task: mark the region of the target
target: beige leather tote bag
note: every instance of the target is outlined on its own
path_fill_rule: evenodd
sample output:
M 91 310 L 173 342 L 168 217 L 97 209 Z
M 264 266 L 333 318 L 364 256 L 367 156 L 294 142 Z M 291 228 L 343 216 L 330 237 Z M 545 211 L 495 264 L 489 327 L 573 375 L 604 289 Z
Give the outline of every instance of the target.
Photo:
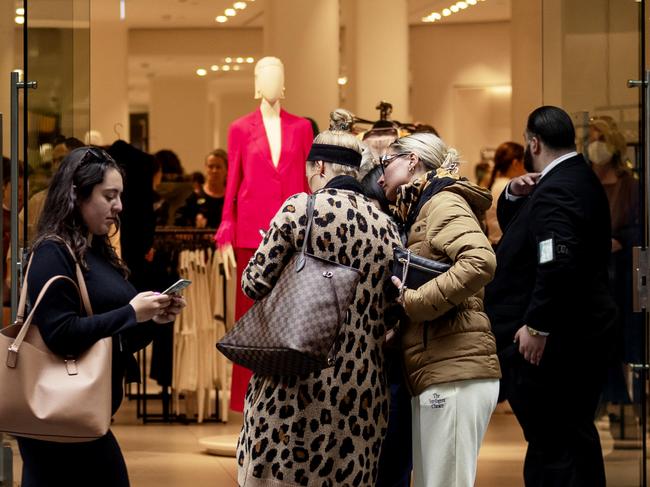
M 111 412 L 111 377 L 112 337 L 102 339 L 78 357 L 62 357 L 51 352 L 43 341 L 38 326 L 32 326 L 33 316 L 48 288 L 57 280 L 69 280 L 80 294 L 87 316 L 93 315 L 84 279 L 79 265 L 75 260 L 77 283 L 68 277 L 61 275 L 52 277 L 45 285 L 39 294 L 27 319 L 23 321 L 27 294 L 27 278 L 31 264 L 31 257 L 21 291 L 16 323 L 0 331 L 0 430 L 13 435 L 57 442 L 81 442 L 94 440 L 106 434 L 110 426 Z

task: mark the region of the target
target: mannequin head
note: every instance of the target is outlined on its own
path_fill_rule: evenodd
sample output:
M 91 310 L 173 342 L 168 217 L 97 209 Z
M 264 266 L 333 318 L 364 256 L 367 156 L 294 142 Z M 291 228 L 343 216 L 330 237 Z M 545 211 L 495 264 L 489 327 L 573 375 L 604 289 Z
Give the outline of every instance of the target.
M 273 57 L 264 57 L 258 61 L 255 67 L 255 99 L 264 99 L 273 104 L 280 99 L 284 98 L 284 67 L 280 59 Z

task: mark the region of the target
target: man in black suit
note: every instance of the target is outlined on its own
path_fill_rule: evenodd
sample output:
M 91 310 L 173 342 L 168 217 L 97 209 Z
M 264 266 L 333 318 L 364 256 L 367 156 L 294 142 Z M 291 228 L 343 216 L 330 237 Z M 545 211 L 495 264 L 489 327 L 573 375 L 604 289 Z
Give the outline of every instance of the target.
M 530 113 L 525 134 L 526 141 L 525 162 L 535 171 L 513 179 L 499 199 L 497 212 L 500 225 L 505 230 L 497 252 L 497 270 L 494 280 L 486 289 L 486 310 L 491 320 L 503 371 L 502 396 L 507 398 L 523 430 L 528 446 L 524 467 L 525 486 L 564 487 L 605 487 L 604 463 L 594 417 L 604 380 L 611 347 L 616 308 L 608 289 L 607 265 L 610 254 L 611 238 L 609 205 L 601 184 L 582 156 L 575 151 L 575 131 L 570 117 L 558 107 L 543 106 Z

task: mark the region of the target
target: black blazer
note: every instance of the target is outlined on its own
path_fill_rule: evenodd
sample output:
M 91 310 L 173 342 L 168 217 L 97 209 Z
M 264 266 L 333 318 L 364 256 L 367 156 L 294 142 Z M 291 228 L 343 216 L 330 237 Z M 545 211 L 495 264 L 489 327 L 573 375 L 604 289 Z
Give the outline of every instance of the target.
M 607 268 L 611 250 L 611 231 L 608 201 L 601 183 L 580 154 L 560 163 L 541 179 L 531 195 L 514 202 L 506 200 L 504 191 L 498 203 L 497 214 L 501 227 L 505 230 L 497 250 L 497 268 L 494 280 L 487 286 L 485 304 L 497 341 L 497 348 L 502 357 L 516 351 L 513 341 L 516 330 L 525 324 L 537 330 L 549 332 L 555 349 L 564 347 L 569 354 L 579 338 L 585 346 L 597 339 L 600 344 L 607 338 L 616 320 L 616 307 L 608 289 Z

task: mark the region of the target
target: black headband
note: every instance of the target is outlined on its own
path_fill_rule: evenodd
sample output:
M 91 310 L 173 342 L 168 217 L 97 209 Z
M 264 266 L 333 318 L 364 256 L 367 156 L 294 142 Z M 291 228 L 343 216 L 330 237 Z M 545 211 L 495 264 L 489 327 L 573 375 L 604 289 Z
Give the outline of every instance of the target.
M 325 144 L 313 144 L 307 158 L 308 161 L 322 161 L 340 164 L 350 166 L 356 168 L 360 168 L 362 156 L 356 151 L 352 149 L 335 145 Z

